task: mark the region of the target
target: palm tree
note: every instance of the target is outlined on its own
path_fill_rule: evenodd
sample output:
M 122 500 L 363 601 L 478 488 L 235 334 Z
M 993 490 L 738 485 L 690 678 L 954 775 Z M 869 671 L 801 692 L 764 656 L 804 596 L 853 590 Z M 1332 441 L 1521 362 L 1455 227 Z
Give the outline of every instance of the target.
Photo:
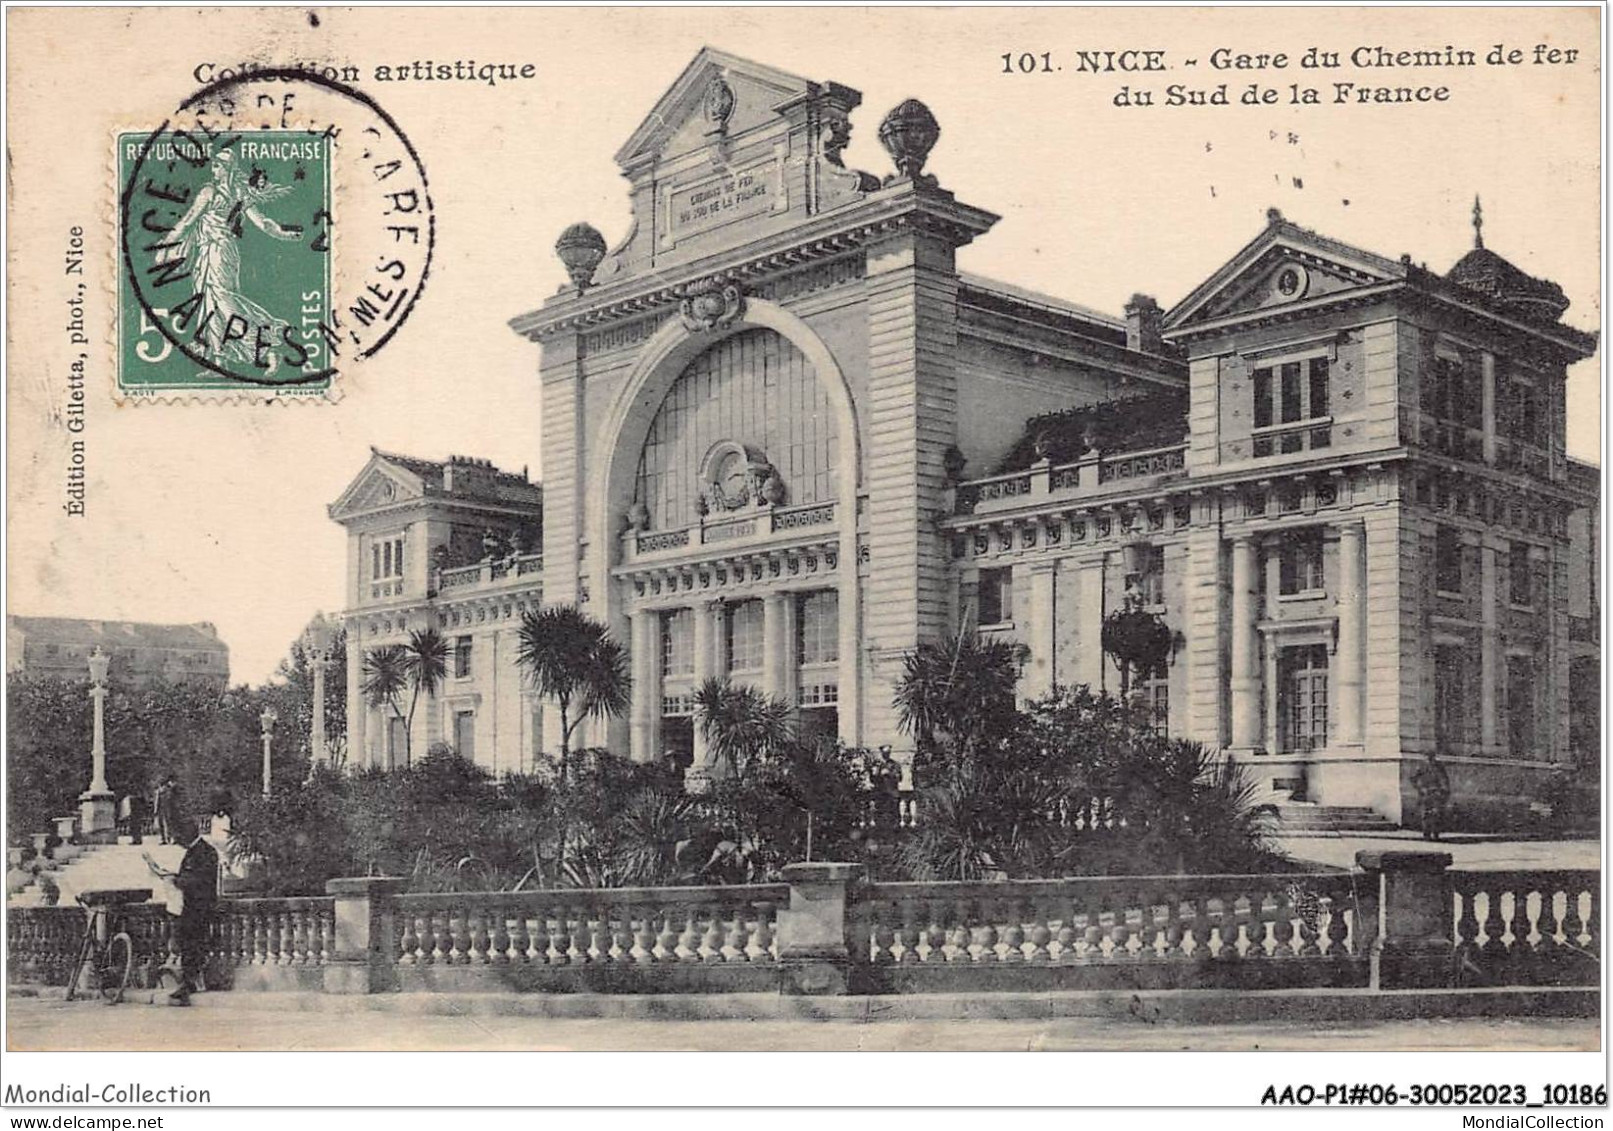
M 920 762 L 930 761 L 942 744 L 937 740 L 944 737 L 955 756 L 970 757 L 1013 716 L 1014 694 L 1024 650 L 1022 645 L 1000 640 L 982 640 L 969 632 L 943 642 L 925 642 L 904 658 L 904 671 L 894 698 L 901 728 L 913 735 Z
M 561 716 L 560 785 L 565 785 L 572 732 L 587 718 L 614 718 L 625 714 L 630 705 L 631 683 L 625 651 L 604 626 L 573 606 L 554 606 L 524 613 L 518 636 L 517 663 L 527 674 L 539 694 L 557 701 Z
M 450 648 L 446 640 L 436 628 L 429 627 L 412 631 L 408 643 L 402 647 L 406 676 L 412 691 L 405 730 L 407 752 L 415 710 L 423 692 L 429 698 L 435 696 L 445 677 Z
M 363 691 L 368 704 L 376 707 L 391 706 L 394 716 L 403 716 L 399 699 L 409 683 L 408 658 L 403 646 L 392 644 L 372 649 L 366 653 L 363 664 Z M 407 756 L 408 734 L 405 730 L 405 751 Z
M 782 699 L 767 695 L 748 685 L 737 685 L 709 677 L 695 692 L 694 699 L 697 717 L 708 746 L 712 761 L 723 764 L 734 773 L 742 773 L 753 760 L 776 752 L 795 736 L 791 705 Z

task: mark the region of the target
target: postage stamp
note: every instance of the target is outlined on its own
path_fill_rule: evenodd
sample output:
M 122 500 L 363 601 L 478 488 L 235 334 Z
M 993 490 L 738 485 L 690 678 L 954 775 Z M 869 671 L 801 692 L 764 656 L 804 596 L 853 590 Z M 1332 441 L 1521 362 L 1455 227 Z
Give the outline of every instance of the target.
M 331 225 L 332 221 L 331 138 L 298 130 L 252 130 L 217 139 L 189 137 L 168 129 L 150 134 L 124 133 L 117 138 L 119 182 L 131 190 L 122 213 L 121 247 L 128 264 L 118 279 L 117 381 L 125 393 L 234 389 L 248 384 L 276 389 L 325 392 L 334 374 L 323 338 L 332 290 Z
M 368 95 L 322 75 L 290 69 L 253 71 L 212 83 L 191 94 L 157 128 L 116 133 L 116 232 L 115 389 L 124 400 L 337 399 L 342 368 L 371 357 L 393 338 L 415 307 L 429 277 L 436 224 L 423 163 L 396 121 Z

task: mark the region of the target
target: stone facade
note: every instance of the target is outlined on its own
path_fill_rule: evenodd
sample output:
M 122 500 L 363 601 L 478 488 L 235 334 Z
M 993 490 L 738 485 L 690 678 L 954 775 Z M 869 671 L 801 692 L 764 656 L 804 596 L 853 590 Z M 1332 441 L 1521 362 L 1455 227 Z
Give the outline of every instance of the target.
M 921 104 L 903 103 L 879 127 L 896 171 L 881 178 L 841 164 L 859 94 L 705 49 L 618 154 L 636 219 L 614 248 L 585 224 L 569 228 L 557 246 L 571 282 L 511 326 L 542 347 L 542 573 L 519 599 L 577 603 L 630 645 L 636 696 L 631 714 L 589 736 L 640 759 L 704 760 L 687 697 L 703 677 L 724 675 L 795 702 L 809 725 L 854 745 L 904 744 L 890 700 L 908 650 L 967 626 L 1026 644 L 1025 695 L 1072 682 L 1118 692 L 1120 674 L 1100 644 L 1105 617 L 1129 605 L 1154 612 L 1173 632 L 1172 660 L 1137 685 L 1171 734 L 1197 738 L 1250 765 L 1266 791 L 1401 816 L 1416 763 L 1431 750 L 1448 763 L 1459 803 L 1492 809 L 1528 796 L 1595 731 L 1569 689 L 1593 686 L 1598 474 L 1564 456 L 1564 371 L 1596 342 L 1561 323 L 1561 292 L 1479 248 L 1445 277 L 1336 242 L 1277 216 L 1232 260 L 1168 313 L 1141 294 L 1116 318 L 958 271 L 957 250 L 988 234 L 997 217 L 958 200 L 923 169 L 939 129 Z
M 229 650 L 211 623 L 170 625 L 74 618 L 7 616 L 8 662 L 10 672 L 44 675 L 74 681 L 89 679 L 88 659 L 98 647 L 110 658 L 109 679 L 114 686 L 143 687 L 165 683 L 196 683 L 224 689 L 229 679 Z

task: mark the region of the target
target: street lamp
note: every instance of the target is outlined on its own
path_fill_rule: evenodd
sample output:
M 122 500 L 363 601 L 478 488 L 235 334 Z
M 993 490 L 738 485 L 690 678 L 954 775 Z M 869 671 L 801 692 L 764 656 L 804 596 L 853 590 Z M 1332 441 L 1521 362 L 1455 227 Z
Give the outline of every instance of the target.
M 98 645 L 89 658 L 88 663 L 92 685 L 90 692 L 93 704 L 92 758 L 92 780 L 88 789 L 80 795 L 80 820 L 82 831 L 87 839 L 103 840 L 115 836 L 116 824 L 114 798 L 106 782 L 106 755 L 104 737 L 104 704 L 107 693 L 106 685 L 110 659 Z
M 267 798 L 271 792 L 271 752 L 272 732 L 278 716 L 272 707 L 266 706 L 260 716 L 260 722 L 262 729 L 263 756 L 262 763 L 262 794 Z
M 310 653 L 310 662 L 313 672 L 313 702 L 311 736 L 311 769 L 324 763 L 327 758 L 325 718 L 325 673 L 333 634 L 331 626 L 323 614 L 318 613 L 307 629 L 307 647 Z

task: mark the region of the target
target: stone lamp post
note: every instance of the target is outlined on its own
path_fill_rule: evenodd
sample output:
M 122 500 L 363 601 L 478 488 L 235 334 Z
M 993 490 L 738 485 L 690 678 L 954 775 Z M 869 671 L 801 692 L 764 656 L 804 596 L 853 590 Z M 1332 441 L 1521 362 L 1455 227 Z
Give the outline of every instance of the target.
M 271 754 L 272 732 L 278 716 L 272 707 L 266 706 L 260 716 L 260 722 L 262 729 L 263 756 L 262 761 L 262 791 L 265 798 L 269 797 L 271 792 Z
M 307 644 L 313 676 L 313 696 L 310 744 L 311 755 L 310 774 L 316 766 L 324 765 L 328 758 L 325 719 L 325 675 L 333 634 L 331 626 L 321 612 L 312 620 L 307 633 Z
M 92 780 L 88 789 L 80 795 L 80 822 L 82 835 L 88 840 L 107 841 L 116 838 L 116 824 L 114 795 L 108 787 L 106 777 L 106 754 L 104 736 L 104 707 L 110 658 L 98 645 L 88 660 L 92 686 L 90 692 L 93 704 Z

